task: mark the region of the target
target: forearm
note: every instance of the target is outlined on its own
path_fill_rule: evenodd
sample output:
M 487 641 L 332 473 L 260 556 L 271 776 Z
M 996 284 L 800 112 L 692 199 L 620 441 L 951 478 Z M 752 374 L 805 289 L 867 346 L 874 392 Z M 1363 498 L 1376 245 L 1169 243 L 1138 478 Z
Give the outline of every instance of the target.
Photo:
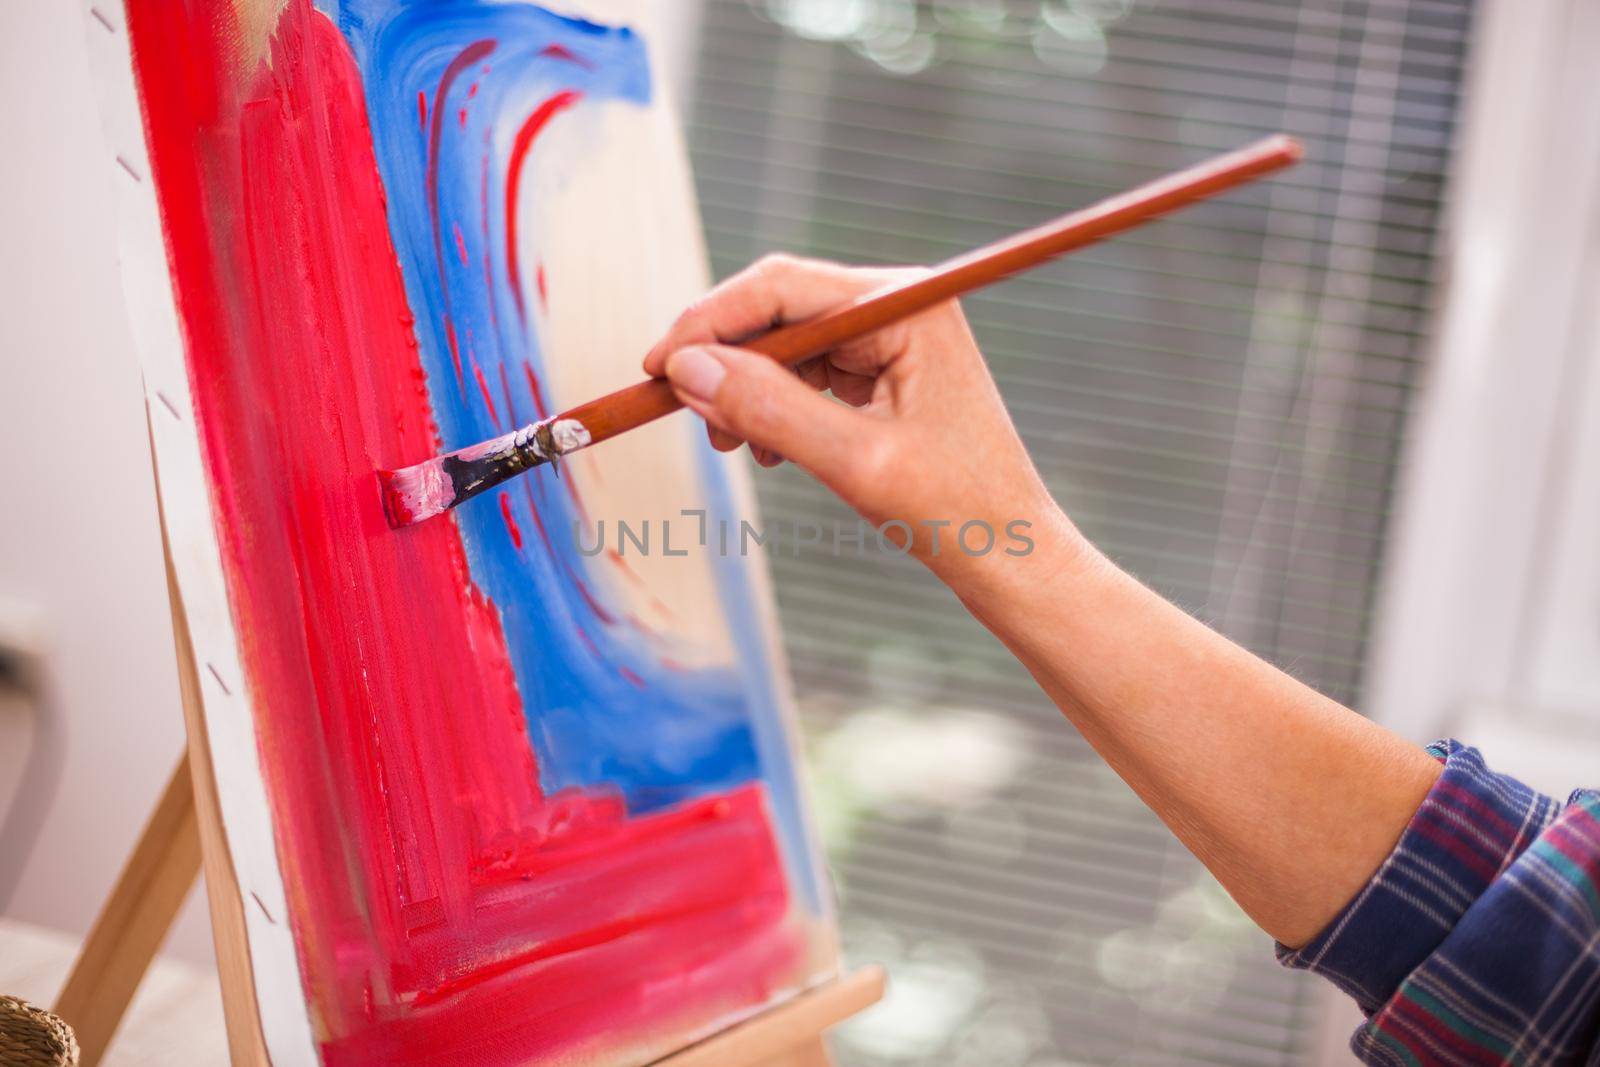
M 1008 646 L 1089 742 L 1210 870 L 1259 925 L 1285 944 L 1300 945 L 1317 933 L 1369 878 L 1392 848 L 1440 770 L 1428 753 L 1314 691 L 1217 634 L 1115 568 L 1059 518 L 1042 529 L 1033 554 L 1018 560 L 997 560 L 986 574 L 965 576 L 957 591 L 981 620 Z

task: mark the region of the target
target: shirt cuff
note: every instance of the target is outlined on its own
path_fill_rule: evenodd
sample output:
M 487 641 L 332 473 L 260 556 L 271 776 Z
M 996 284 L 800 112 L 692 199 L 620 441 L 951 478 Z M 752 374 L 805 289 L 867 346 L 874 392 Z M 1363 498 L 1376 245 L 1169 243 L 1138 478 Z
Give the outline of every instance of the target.
M 1428 748 L 1445 768 L 1377 873 L 1315 939 L 1296 951 L 1278 944 L 1278 958 L 1285 966 L 1320 973 L 1353 997 L 1369 1017 L 1391 998 L 1403 980 L 1436 949 L 1468 909 L 1554 818 L 1559 807 L 1551 800 L 1511 778 L 1488 771 L 1477 749 L 1447 739 Z

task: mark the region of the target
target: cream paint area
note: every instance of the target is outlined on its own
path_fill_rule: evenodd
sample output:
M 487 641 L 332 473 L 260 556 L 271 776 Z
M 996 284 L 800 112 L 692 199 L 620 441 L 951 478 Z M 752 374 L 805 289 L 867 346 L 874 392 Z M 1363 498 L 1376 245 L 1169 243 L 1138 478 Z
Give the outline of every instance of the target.
M 287 6 L 288 0 L 268 0 L 264 2 L 242 5 L 238 10 L 238 41 L 236 59 L 242 72 L 249 73 L 262 61 L 271 62 L 270 48 L 273 34 L 283 10 Z
M 579 106 L 556 118 L 542 135 L 517 195 L 524 239 L 518 258 L 544 264 L 548 300 L 538 324 L 550 405 L 558 411 L 639 381 L 644 353 L 683 308 L 709 284 L 696 214 L 677 205 L 692 203 L 692 189 L 675 128 L 665 110 L 620 102 Z M 618 522 L 637 532 L 651 526 L 648 555 L 626 544 L 622 564 L 608 553 L 597 556 L 590 569 L 604 576 L 606 597 L 659 633 L 672 635 L 675 658 L 687 664 L 729 661 L 734 651 L 718 599 L 711 553 L 698 545 L 699 520 L 680 513 L 696 506 L 699 420 L 681 412 L 563 460 L 562 476 L 574 478 L 592 521 L 604 521 L 605 544 L 618 548 Z M 664 554 L 663 523 L 670 520 L 673 551 L 688 550 L 684 556 Z M 530 281 L 526 306 L 539 307 L 539 296 Z M 586 544 L 594 545 L 598 526 L 585 532 Z
M 576 108 L 551 121 L 518 192 L 522 262 L 537 262 L 540 249 L 562 251 L 544 256 L 549 310 L 539 322 L 552 410 L 561 410 L 642 380 L 642 357 L 682 310 L 709 288 L 708 260 L 687 156 L 665 81 L 657 77 L 655 105 L 646 110 L 622 102 Z M 608 539 L 614 539 L 614 520 L 652 520 L 652 555 L 627 557 L 628 566 L 643 580 L 636 583 L 607 564 L 606 594 L 623 597 L 647 623 L 659 620 L 677 643 L 672 655 L 685 665 L 727 662 L 734 652 L 710 569 L 715 557 L 692 540 L 697 521 L 679 514 L 702 499 L 684 472 L 697 468 L 704 423 L 690 412 L 680 412 L 563 460 L 563 476 L 575 477 L 592 516 L 608 518 Z M 787 738 L 799 737 L 799 727 L 768 566 L 755 548 L 743 571 L 756 602 L 767 677 L 777 690 Z M 728 521 L 760 521 L 746 452 L 717 458 L 728 481 L 733 515 Z M 661 552 L 660 520 L 675 517 L 673 547 L 688 549 L 688 556 L 668 557 Z M 607 3 L 584 8 L 594 17 L 639 15 L 640 4 Z M 800 805 L 809 850 L 821 854 L 810 804 Z M 640 26 L 651 46 L 653 70 L 661 70 L 650 23 Z M 807 794 L 805 762 L 795 760 L 795 772 Z M 837 958 L 831 945 L 820 950 L 829 970 Z M 529 307 L 539 306 L 533 283 L 523 295 Z

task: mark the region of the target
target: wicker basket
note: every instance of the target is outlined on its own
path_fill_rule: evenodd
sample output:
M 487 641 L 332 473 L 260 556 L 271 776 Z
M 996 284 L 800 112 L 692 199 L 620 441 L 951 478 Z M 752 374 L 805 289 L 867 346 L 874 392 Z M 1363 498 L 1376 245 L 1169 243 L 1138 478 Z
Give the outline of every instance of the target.
M 15 997 L 0 995 L 0 1067 L 75 1067 L 79 1061 L 79 1049 L 72 1029 L 57 1016 Z

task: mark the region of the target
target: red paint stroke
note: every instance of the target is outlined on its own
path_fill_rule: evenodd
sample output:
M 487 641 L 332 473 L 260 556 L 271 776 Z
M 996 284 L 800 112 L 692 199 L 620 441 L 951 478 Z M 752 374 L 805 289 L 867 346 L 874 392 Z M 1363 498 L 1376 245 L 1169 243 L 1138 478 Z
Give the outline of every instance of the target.
M 615 615 L 608 610 L 595 596 L 584 581 L 569 567 L 568 572 L 586 604 L 594 615 L 605 625 L 614 625 L 617 621 Z
M 603 659 L 604 657 L 600 650 L 584 627 L 575 625 L 573 630 L 595 659 Z
M 603 789 L 543 795 L 497 610 L 472 583 L 457 525 L 445 519 L 396 532 L 387 528 L 373 472 L 439 452 L 405 292 L 390 238 L 359 75 L 339 31 L 306 0 L 288 0 L 263 61 L 241 66 L 232 7 L 217 0 L 180 4 L 141 0 L 126 11 L 219 547 L 249 693 L 302 980 L 325 1064 L 399 1064 L 655 1059 L 664 1038 L 750 1011 L 803 973 L 804 937 L 794 920 L 760 785 L 639 818 Z
M 438 197 L 439 152 L 442 136 L 442 119 L 449 92 L 455 81 L 465 69 L 494 50 L 496 42 L 486 39 L 470 43 L 446 65 L 435 93 L 432 120 L 430 127 L 426 182 L 430 210 L 434 213 L 434 245 L 442 282 L 443 278 L 443 256 L 438 217 L 439 206 Z
M 468 122 L 467 108 L 463 107 L 458 110 L 458 117 L 459 125 L 463 130 L 467 128 Z
M 624 665 L 618 665 L 617 670 L 620 676 L 637 688 L 642 689 L 646 688 L 646 683 L 637 673 Z
M 498 375 L 500 380 L 501 396 L 504 403 L 508 422 L 513 426 L 519 425 L 515 407 L 510 388 L 508 375 L 505 364 L 502 360 L 497 365 Z
M 486 379 L 480 365 L 474 360 L 472 366 L 480 391 L 496 429 L 502 429 L 501 420 Z
M 582 527 L 587 530 L 593 528 L 593 524 L 573 476 L 560 479 L 565 487 L 577 513 L 577 518 Z M 580 455 L 566 461 L 568 466 L 573 466 L 586 460 L 588 456 Z
M 452 223 L 453 236 L 459 259 L 464 269 L 469 265 L 469 259 L 468 252 L 463 234 L 458 224 Z
M 607 546 L 606 551 L 607 559 L 637 585 L 643 588 L 647 587 L 645 581 L 636 573 L 632 567 L 618 551 L 615 546 Z
M 582 94 L 574 90 L 564 90 L 544 100 L 525 120 L 515 136 L 509 159 L 505 188 L 505 212 L 507 269 L 509 282 L 520 318 L 526 319 L 517 256 L 517 195 L 522 170 L 535 139 L 553 117 L 581 100 Z
M 427 129 L 428 108 L 426 95 L 424 91 L 418 90 L 417 98 L 419 117 L 419 125 L 423 130 Z
M 630 626 L 646 639 L 652 647 L 655 660 L 660 665 L 672 669 L 681 670 L 686 669 L 681 666 L 673 667 L 666 663 L 660 650 L 668 641 L 661 631 L 658 624 L 648 623 L 636 615 L 630 615 L 628 619 Z
M 520 550 L 523 546 L 522 534 L 513 514 L 509 491 L 501 491 L 499 495 L 501 512 L 506 526 L 514 547 Z
M 548 410 L 542 392 L 540 382 L 529 361 L 524 360 L 523 365 L 532 397 L 534 402 L 538 418 L 542 420 L 548 417 Z
M 453 363 L 458 386 L 464 391 L 465 385 L 463 368 L 458 341 L 453 321 L 447 316 L 444 323 L 446 331 L 447 341 Z
M 490 165 L 491 158 L 489 129 L 485 127 L 484 142 L 480 157 L 479 206 L 480 229 L 484 251 L 481 261 L 484 290 L 492 327 L 498 332 L 497 286 L 495 282 L 489 250 L 491 245 L 489 205 Z
M 554 549 L 547 530 L 541 517 L 537 502 L 534 495 L 532 479 L 523 479 L 523 486 L 526 493 L 531 515 L 534 521 L 536 529 L 544 546 L 547 555 L 554 557 Z
M 489 254 L 486 250 L 482 259 L 483 269 L 483 282 L 489 295 L 487 303 L 490 314 L 491 325 L 497 332 L 499 324 L 498 320 L 497 299 L 495 295 L 496 288 Z
M 572 62 L 586 69 L 594 69 L 591 61 L 574 53 L 564 45 L 559 43 L 552 43 L 545 46 L 540 52 L 541 56 Z
M 429 140 L 425 182 L 432 225 L 432 235 L 447 338 L 455 368 L 458 387 L 466 390 L 451 311 L 451 295 L 445 268 L 438 187 L 439 156 L 443 127 L 442 119 L 449 92 L 455 81 L 465 69 L 493 51 L 497 44 L 492 40 L 479 40 L 468 45 L 447 64 L 435 93 Z
M 536 286 L 540 300 L 541 310 L 548 311 L 548 291 L 545 267 L 542 261 L 536 266 Z

